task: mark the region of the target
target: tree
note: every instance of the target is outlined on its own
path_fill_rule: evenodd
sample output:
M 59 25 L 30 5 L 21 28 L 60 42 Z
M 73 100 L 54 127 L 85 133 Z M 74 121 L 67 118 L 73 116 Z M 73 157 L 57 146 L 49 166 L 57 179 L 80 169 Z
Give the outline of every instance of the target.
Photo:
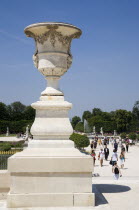
M 122 139 L 125 139 L 127 135 L 125 134 L 127 133 L 121 133 L 120 136 Z
M 74 133 L 70 136 L 71 141 L 72 140 L 73 140 L 77 148 L 81 149 L 82 148 L 89 146 L 90 142 L 88 137 L 87 136 Z
M 117 128 L 116 130 L 119 132 L 124 132 L 129 131 L 132 123 L 132 114 L 131 112 L 126 110 L 123 110 L 119 109 L 121 110 L 116 110 L 115 112 L 115 116 L 114 116 Z
M 77 116 L 74 116 L 72 119 L 71 123 L 73 128 L 74 130 L 76 126 L 81 120 L 81 118 Z
M 96 116 L 91 117 L 88 121 L 90 127 L 93 128 L 94 125 L 96 128 L 96 132 L 100 133 L 98 132 L 100 132 L 100 128 L 103 127 L 103 120 L 101 116 L 98 115 Z
M 105 112 L 101 112 L 101 115 L 98 116 L 101 116 L 104 121 L 111 121 L 112 120 L 111 117 L 111 113 Z
M 84 126 L 83 122 L 78 122 L 75 127 L 75 131 L 84 132 Z
M 137 140 L 139 140 L 139 134 L 137 134 Z
M 0 102 L 0 120 L 9 120 L 9 116 L 7 107 L 4 103 Z
M 94 108 L 92 111 L 92 116 L 102 115 L 100 114 L 102 114 L 102 110 L 99 108 Z
M 30 106 L 26 106 L 25 110 L 24 111 L 24 119 L 27 120 L 34 120 L 35 116 L 35 109 L 34 109 Z
M 92 117 L 92 115 L 90 111 L 84 111 L 84 112 L 82 116 L 82 122 L 85 118 L 87 120 Z
M 131 132 L 133 133 L 129 133 L 128 138 L 134 140 L 136 140 L 136 136 L 137 137 L 135 133 Z
M 116 130 L 116 123 L 115 122 L 111 120 L 112 121 L 104 121 L 103 124 L 103 131 L 107 133 L 113 133 L 114 130 Z
M 24 113 L 26 106 L 21 103 L 22 102 L 16 101 L 18 102 L 11 103 L 8 107 L 8 109 L 11 120 L 16 121 L 25 119 L 24 118 Z
M 133 116 L 133 122 L 136 132 L 139 128 L 139 101 L 136 101 L 133 108 L 132 112 Z

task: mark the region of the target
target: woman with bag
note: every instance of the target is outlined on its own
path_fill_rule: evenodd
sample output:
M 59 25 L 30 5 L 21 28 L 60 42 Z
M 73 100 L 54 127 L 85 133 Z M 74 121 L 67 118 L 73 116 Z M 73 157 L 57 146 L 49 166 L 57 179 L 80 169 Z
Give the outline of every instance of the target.
M 121 178 L 122 175 L 119 167 L 117 164 L 117 162 L 115 162 L 113 167 L 112 168 L 112 172 L 114 175 L 114 179 L 117 180 L 119 179 L 119 174 Z

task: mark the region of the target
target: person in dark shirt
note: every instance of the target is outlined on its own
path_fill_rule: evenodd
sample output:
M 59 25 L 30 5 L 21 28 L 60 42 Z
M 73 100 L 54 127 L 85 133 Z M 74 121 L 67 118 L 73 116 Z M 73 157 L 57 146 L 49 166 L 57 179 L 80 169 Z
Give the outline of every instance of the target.
M 109 148 L 108 150 L 107 145 L 105 145 L 104 152 L 105 156 L 105 160 L 107 160 L 109 155 Z
M 114 146 L 114 148 L 117 152 L 118 147 L 118 143 L 115 141 Z
M 128 153 L 129 144 L 127 140 L 126 145 L 126 150 Z

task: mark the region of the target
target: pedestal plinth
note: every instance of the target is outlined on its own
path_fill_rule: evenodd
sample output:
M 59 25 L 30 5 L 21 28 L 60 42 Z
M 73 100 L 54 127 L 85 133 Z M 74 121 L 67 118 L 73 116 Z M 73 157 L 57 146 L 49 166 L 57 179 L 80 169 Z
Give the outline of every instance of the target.
M 74 148 L 74 143 L 69 138 L 73 131 L 72 127 L 69 120 L 68 113 L 72 106 L 72 104 L 64 100 L 64 95 L 58 86 L 58 81 L 71 65 L 72 59 L 70 49 L 70 45 L 73 38 L 78 38 L 81 34 L 81 30 L 72 25 L 60 23 L 39 23 L 31 25 L 24 30 L 27 36 L 33 37 L 36 43 L 36 51 L 33 57 L 34 64 L 38 69 L 47 79 L 47 87 L 41 94 L 40 101 L 33 103 L 32 106 L 36 111 L 36 117 L 31 129 L 33 140 L 29 142 L 28 148 L 21 152 L 16 154 L 9 158 L 8 163 L 8 167 L 11 177 L 11 182 L 10 191 L 7 198 L 7 206 L 11 208 L 35 207 L 74 206 L 94 206 L 94 195 L 92 192 L 92 183 L 93 161 L 91 156 L 81 153 L 78 149 Z
M 55 147 L 60 143 L 64 147 L 62 148 L 43 148 L 38 149 L 36 148 L 29 148 L 22 152 L 16 154 L 9 159 L 9 165 L 8 169 L 11 174 L 11 182 L 10 193 L 8 194 L 7 201 L 8 207 L 12 208 L 27 207 L 69 206 L 94 206 L 94 194 L 92 194 L 92 177 L 93 165 L 92 158 L 81 153 L 76 149 L 72 147 L 67 148 L 65 143 L 59 141 L 55 143 Z M 48 141 L 48 146 L 52 143 Z M 68 141 L 71 143 L 70 147 L 73 142 Z

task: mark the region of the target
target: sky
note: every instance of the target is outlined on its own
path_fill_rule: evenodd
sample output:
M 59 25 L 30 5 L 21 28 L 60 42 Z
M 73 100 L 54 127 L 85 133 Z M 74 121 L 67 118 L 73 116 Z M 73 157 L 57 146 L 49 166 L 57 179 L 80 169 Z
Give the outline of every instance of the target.
M 64 22 L 73 24 L 82 30 L 82 36 L 78 39 L 72 41 L 71 51 L 73 58 L 72 65 L 66 74 L 60 79 L 60 88 L 64 93 L 65 99 L 73 104 L 73 108 L 70 112 L 70 117 L 76 116 L 82 116 L 83 111 L 87 110 L 92 111 L 93 108 L 100 108 L 104 111 L 113 111 L 117 109 L 121 109 L 132 110 L 135 101 L 139 100 L 139 0 L 133 0 L 50 0 L 26 0 L 22 1 L 16 0 L 1 0 L 0 3 L 0 101 L 7 104 L 17 101 L 27 105 L 39 100 L 40 94 L 46 87 L 46 82 L 44 78 L 37 69 L 33 66 L 32 56 L 35 51 L 35 47 L 34 40 L 25 36 L 24 29 L 28 25 L 39 22 Z

